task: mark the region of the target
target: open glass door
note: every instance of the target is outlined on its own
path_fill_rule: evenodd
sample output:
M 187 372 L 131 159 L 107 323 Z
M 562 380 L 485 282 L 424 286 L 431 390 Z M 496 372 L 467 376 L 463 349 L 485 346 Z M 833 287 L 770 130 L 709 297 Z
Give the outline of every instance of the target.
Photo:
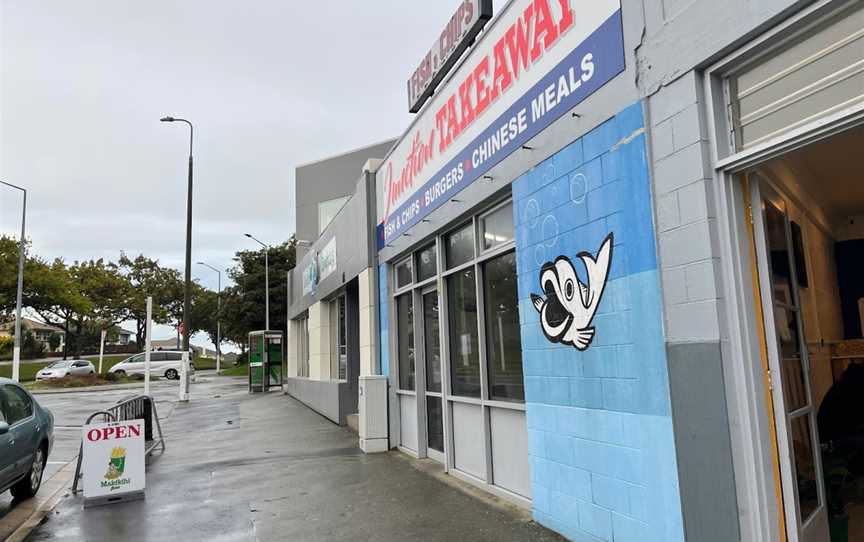
M 752 182 L 751 196 L 755 237 L 766 334 L 777 430 L 787 530 L 791 541 L 812 542 L 825 542 L 829 539 L 827 514 L 815 410 L 812 397 L 809 354 L 805 337 L 798 285 L 790 222 L 786 210 L 786 201 L 765 182 Z

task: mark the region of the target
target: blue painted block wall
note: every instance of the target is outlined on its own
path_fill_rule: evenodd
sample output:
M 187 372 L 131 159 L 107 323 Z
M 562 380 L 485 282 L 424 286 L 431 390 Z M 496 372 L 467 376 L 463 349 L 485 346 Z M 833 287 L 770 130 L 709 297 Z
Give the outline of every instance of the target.
M 378 314 L 379 320 L 379 333 L 380 347 L 379 351 L 381 371 L 381 375 L 389 376 L 389 307 L 388 272 L 387 263 L 379 265 L 379 286 L 378 290 L 379 294 Z
M 673 542 L 684 540 L 672 424 L 651 199 L 642 105 L 635 103 L 517 179 L 513 184 L 518 278 L 534 519 L 576 541 Z M 530 294 L 543 295 L 538 276 L 542 265 L 563 254 L 576 263 L 580 252 L 596 253 L 608 233 L 614 232 L 614 248 L 608 282 L 593 323 L 597 334 L 587 351 L 550 342 L 541 331 L 539 314 L 531 302 Z

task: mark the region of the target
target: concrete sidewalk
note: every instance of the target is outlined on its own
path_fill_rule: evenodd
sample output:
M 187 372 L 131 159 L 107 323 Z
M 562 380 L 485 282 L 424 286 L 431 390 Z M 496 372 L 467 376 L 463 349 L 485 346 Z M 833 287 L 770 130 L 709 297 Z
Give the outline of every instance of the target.
M 252 540 L 433 540 L 558 541 L 560 537 L 527 519 L 527 515 L 489 499 L 479 499 L 414 467 L 415 463 L 397 452 L 366 456 L 356 447 L 356 436 L 284 395 L 249 396 L 241 379 L 215 378 L 195 387 L 192 403 L 178 404 L 164 424 L 168 451 L 148 464 L 146 500 L 83 510 L 81 498 L 67 497 L 27 540 L 86 540 L 90 541 L 189 540 L 241 541 Z

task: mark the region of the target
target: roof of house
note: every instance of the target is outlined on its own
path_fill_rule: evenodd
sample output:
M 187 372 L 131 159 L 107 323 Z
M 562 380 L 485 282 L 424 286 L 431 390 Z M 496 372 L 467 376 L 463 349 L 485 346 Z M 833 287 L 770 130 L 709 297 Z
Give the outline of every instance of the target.
M 64 331 L 60 327 L 24 317 L 20 320 L 23 327 L 32 331 L 37 331 L 42 330 L 60 332 Z M 0 330 L 7 331 L 13 329 L 15 324 L 14 319 L 8 321 L 0 324 Z

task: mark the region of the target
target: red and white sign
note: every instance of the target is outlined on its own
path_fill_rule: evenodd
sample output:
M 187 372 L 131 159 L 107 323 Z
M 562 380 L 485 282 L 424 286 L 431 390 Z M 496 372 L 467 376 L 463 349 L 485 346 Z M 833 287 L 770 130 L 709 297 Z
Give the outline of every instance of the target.
M 82 430 L 83 453 L 82 464 L 84 497 L 88 499 L 143 491 L 145 487 L 145 461 L 144 420 L 101 423 L 85 425 Z
M 480 159 L 460 161 L 452 170 L 446 169 L 460 153 L 498 119 L 503 118 L 508 109 L 598 31 L 617 16 L 620 20 L 621 0 L 514 0 L 490 24 L 446 85 L 437 90 L 430 103 L 417 118 L 412 127 L 394 147 L 377 172 L 377 193 L 378 223 L 382 225 L 383 239 L 388 240 L 400 229 L 399 224 L 412 223 L 423 210 L 407 203 L 421 198 L 414 197 L 425 184 L 435 182 L 446 188 L 457 185 L 480 165 Z M 587 84 L 592 80 L 597 63 L 607 62 L 605 57 L 615 57 L 617 66 L 623 56 L 623 41 L 593 54 L 586 54 L 574 72 L 562 83 L 575 93 L 580 83 Z M 506 136 L 514 140 L 532 120 L 516 115 L 508 123 Z M 549 113 L 563 94 L 552 89 L 539 97 L 545 113 Z
M 492 16 L 492 0 L 462 0 L 458 8 L 436 41 L 427 53 L 407 83 L 409 111 L 416 114 L 440 82 L 469 46 L 486 23 Z

